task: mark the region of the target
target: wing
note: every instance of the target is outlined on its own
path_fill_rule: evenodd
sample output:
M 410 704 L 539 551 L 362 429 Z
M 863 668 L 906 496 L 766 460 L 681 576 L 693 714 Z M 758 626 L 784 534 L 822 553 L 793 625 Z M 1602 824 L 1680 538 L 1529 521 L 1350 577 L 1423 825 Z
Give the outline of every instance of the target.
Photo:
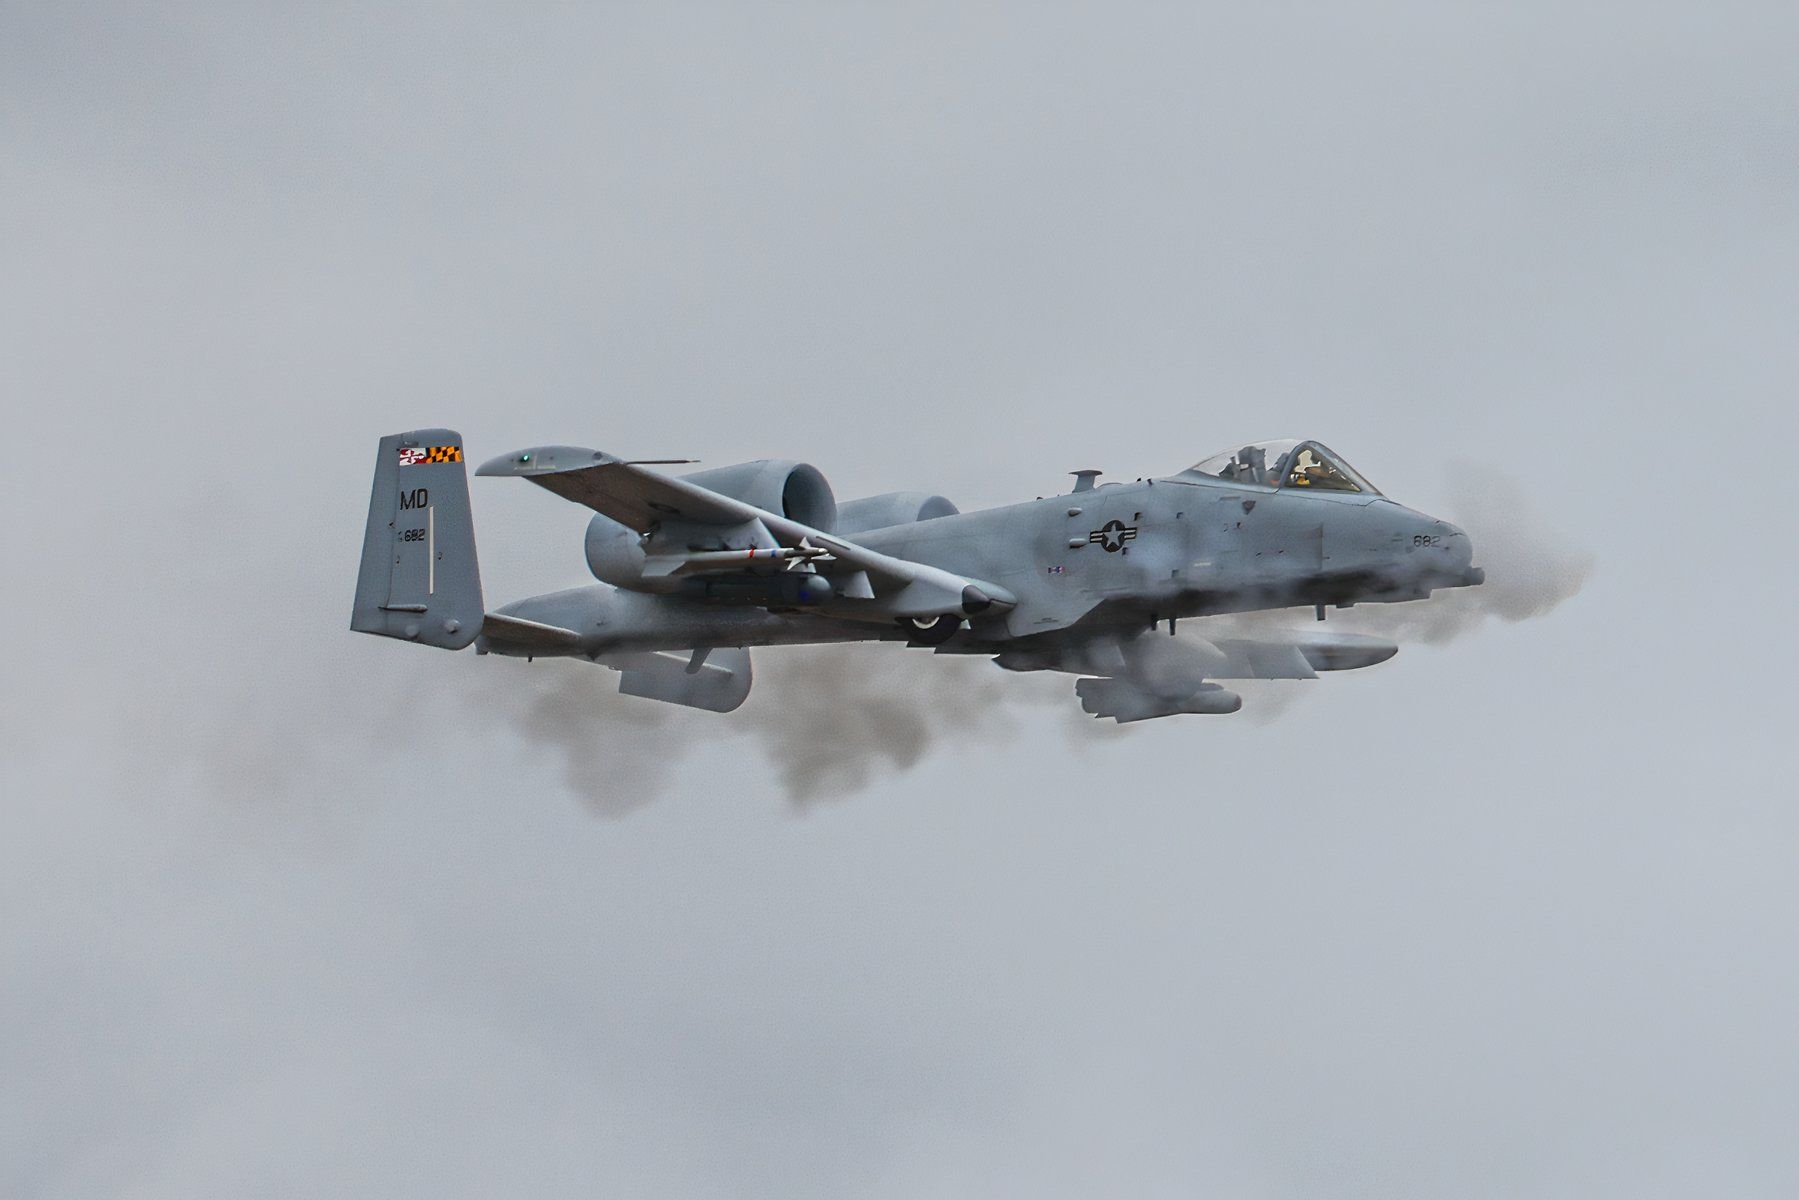
M 601 451 L 567 446 L 534 447 L 487 461 L 477 475 L 521 477 L 642 533 L 653 534 L 667 522 L 733 527 L 758 523 L 777 547 L 797 553 L 779 557 L 802 558 L 836 585 L 835 597 L 819 610 L 860 619 L 932 616 L 952 612 L 968 615 L 1009 610 L 1017 601 L 1006 589 L 925 564 L 890 556 L 682 479 L 666 476 Z M 656 570 L 662 574 L 685 574 L 744 569 L 752 561 L 744 551 L 733 557 L 710 551 L 692 554 L 657 555 Z
M 679 479 L 665 476 L 600 451 L 564 446 L 535 447 L 485 462 L 476 472 L 480 476 L 521 476 L 562 497 L 595 510 L 640 533 L 649 532 L 662 522 L 672 519 L 701 524 L 735 524 L 744 521 L 749 506 Z

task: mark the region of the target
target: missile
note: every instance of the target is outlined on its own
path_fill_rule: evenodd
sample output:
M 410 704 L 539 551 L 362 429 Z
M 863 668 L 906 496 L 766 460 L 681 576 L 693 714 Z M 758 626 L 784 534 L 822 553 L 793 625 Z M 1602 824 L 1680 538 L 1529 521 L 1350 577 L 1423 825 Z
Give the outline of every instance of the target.
M 829 551 L 819 547 L 803 544 L 798 546 L 699 551 L 676 555 L 653 555 L 646 558 L 643 573 L 647 578 L 731 569 L 757 564 L 786 562 L 789 566 L 831 558 Z

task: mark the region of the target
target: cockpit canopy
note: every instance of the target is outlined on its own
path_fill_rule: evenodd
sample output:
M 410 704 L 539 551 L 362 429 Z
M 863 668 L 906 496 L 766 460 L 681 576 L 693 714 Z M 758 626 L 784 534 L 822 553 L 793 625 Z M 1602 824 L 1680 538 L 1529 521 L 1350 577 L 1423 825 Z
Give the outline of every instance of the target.
M 1270 487 L 1380 495 L 1378 491 L 1340 457 L 1317 441 L 1290 439 L 1256 442 L 1212 457 L 1190 468 L 1191 472 L 1239 483 Z

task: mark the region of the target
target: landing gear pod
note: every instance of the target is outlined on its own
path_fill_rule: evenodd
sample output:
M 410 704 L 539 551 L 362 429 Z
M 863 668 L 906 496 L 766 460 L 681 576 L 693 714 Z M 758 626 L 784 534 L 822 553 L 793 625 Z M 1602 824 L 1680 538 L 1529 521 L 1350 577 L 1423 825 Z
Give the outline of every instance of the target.
M 1181 714 L 1222 715 L 1237 712 L 1242 706 L 1241 696 L 1215 684 L 1201 684 L 1185 696 L 1163 696 L 1146 689 L 1133 680 L 1113 678 L 1084 678 L 1076 681 L 1076 690 L 1085 711 L 1099 718 L 1111 718 L 1120 724 Z
M 908 645 L 932 647 L 946 643 L 955 636 L 962 624 L 962 618 L 954 614 L 942 614 L 934 617 L 902 618 L 898 623 L 908 632 Z

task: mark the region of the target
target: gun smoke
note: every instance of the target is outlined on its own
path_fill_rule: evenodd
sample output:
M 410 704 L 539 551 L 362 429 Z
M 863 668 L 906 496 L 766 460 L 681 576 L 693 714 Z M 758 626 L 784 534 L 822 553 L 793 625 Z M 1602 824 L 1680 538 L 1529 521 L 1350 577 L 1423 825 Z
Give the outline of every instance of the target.
M 1482 586 L 1439 590 L 1429 600 L 1390 604 L 1363 604 L 1347 610 L 1330 610 L 1328 619 L 1334 627 L 1391 637 L 1401 642 L 1445 643 L 1480 629 L 1490 619 L 1511 623 L 1542 617 L 1579 592 L 1590 577 L 1596 561 L 1591 553 L 1570 543 L 1531 501 L 1524 487 L 1500 473 L 1472 465 L 1458 468 L 1441 507 L 1445 516 L 1463 528 L 1474 542 L 1474 562 L 1487 570 Z M 1283 628 L 1314 621 L 1311 608 L 1202 618 L 1201 627 L 1242 636 L 1268 636 Z
M 1403 642 L 1444 643 L 1477 630 L 1490 620 L 1512 623 L 1544 616 L 1581 591 L 1595 567 L 1595 557 L 1555 529 L 1517 481 L 1489 468 L 1466 465 L 1456 471 L 1443 510 L 1468 532 L 1475 545 L 1475 561 L 1486 568 L 1487 580 L 1481 587 L 1444 590 L 1425 602 L 1357 607 L 1346 624 L 1360 631 L 1385 634 Z
M 467 697 L 480 712 L 499 714 L 527 744 L 557 756 L 564 785 L 598 815 L 621 816 L 664 794 L 675 780 L 683 746 L 722 735 L 750 739 L 797 809 L 856 794 L 882 774 L 907 771 L 950 743 L 988 743 L 1013 733 L 1021 706 L 1070 701 L 1048 679 L 1007 676 L 982 659 L 923 655 L 892 644 L 768 648 L 757 652 L 755 686 L 744 706 L 727 716 L 665 706 L 617 695 L 617 674 L 588 663 L 550 660 L 530 664 L 500 663 Z

